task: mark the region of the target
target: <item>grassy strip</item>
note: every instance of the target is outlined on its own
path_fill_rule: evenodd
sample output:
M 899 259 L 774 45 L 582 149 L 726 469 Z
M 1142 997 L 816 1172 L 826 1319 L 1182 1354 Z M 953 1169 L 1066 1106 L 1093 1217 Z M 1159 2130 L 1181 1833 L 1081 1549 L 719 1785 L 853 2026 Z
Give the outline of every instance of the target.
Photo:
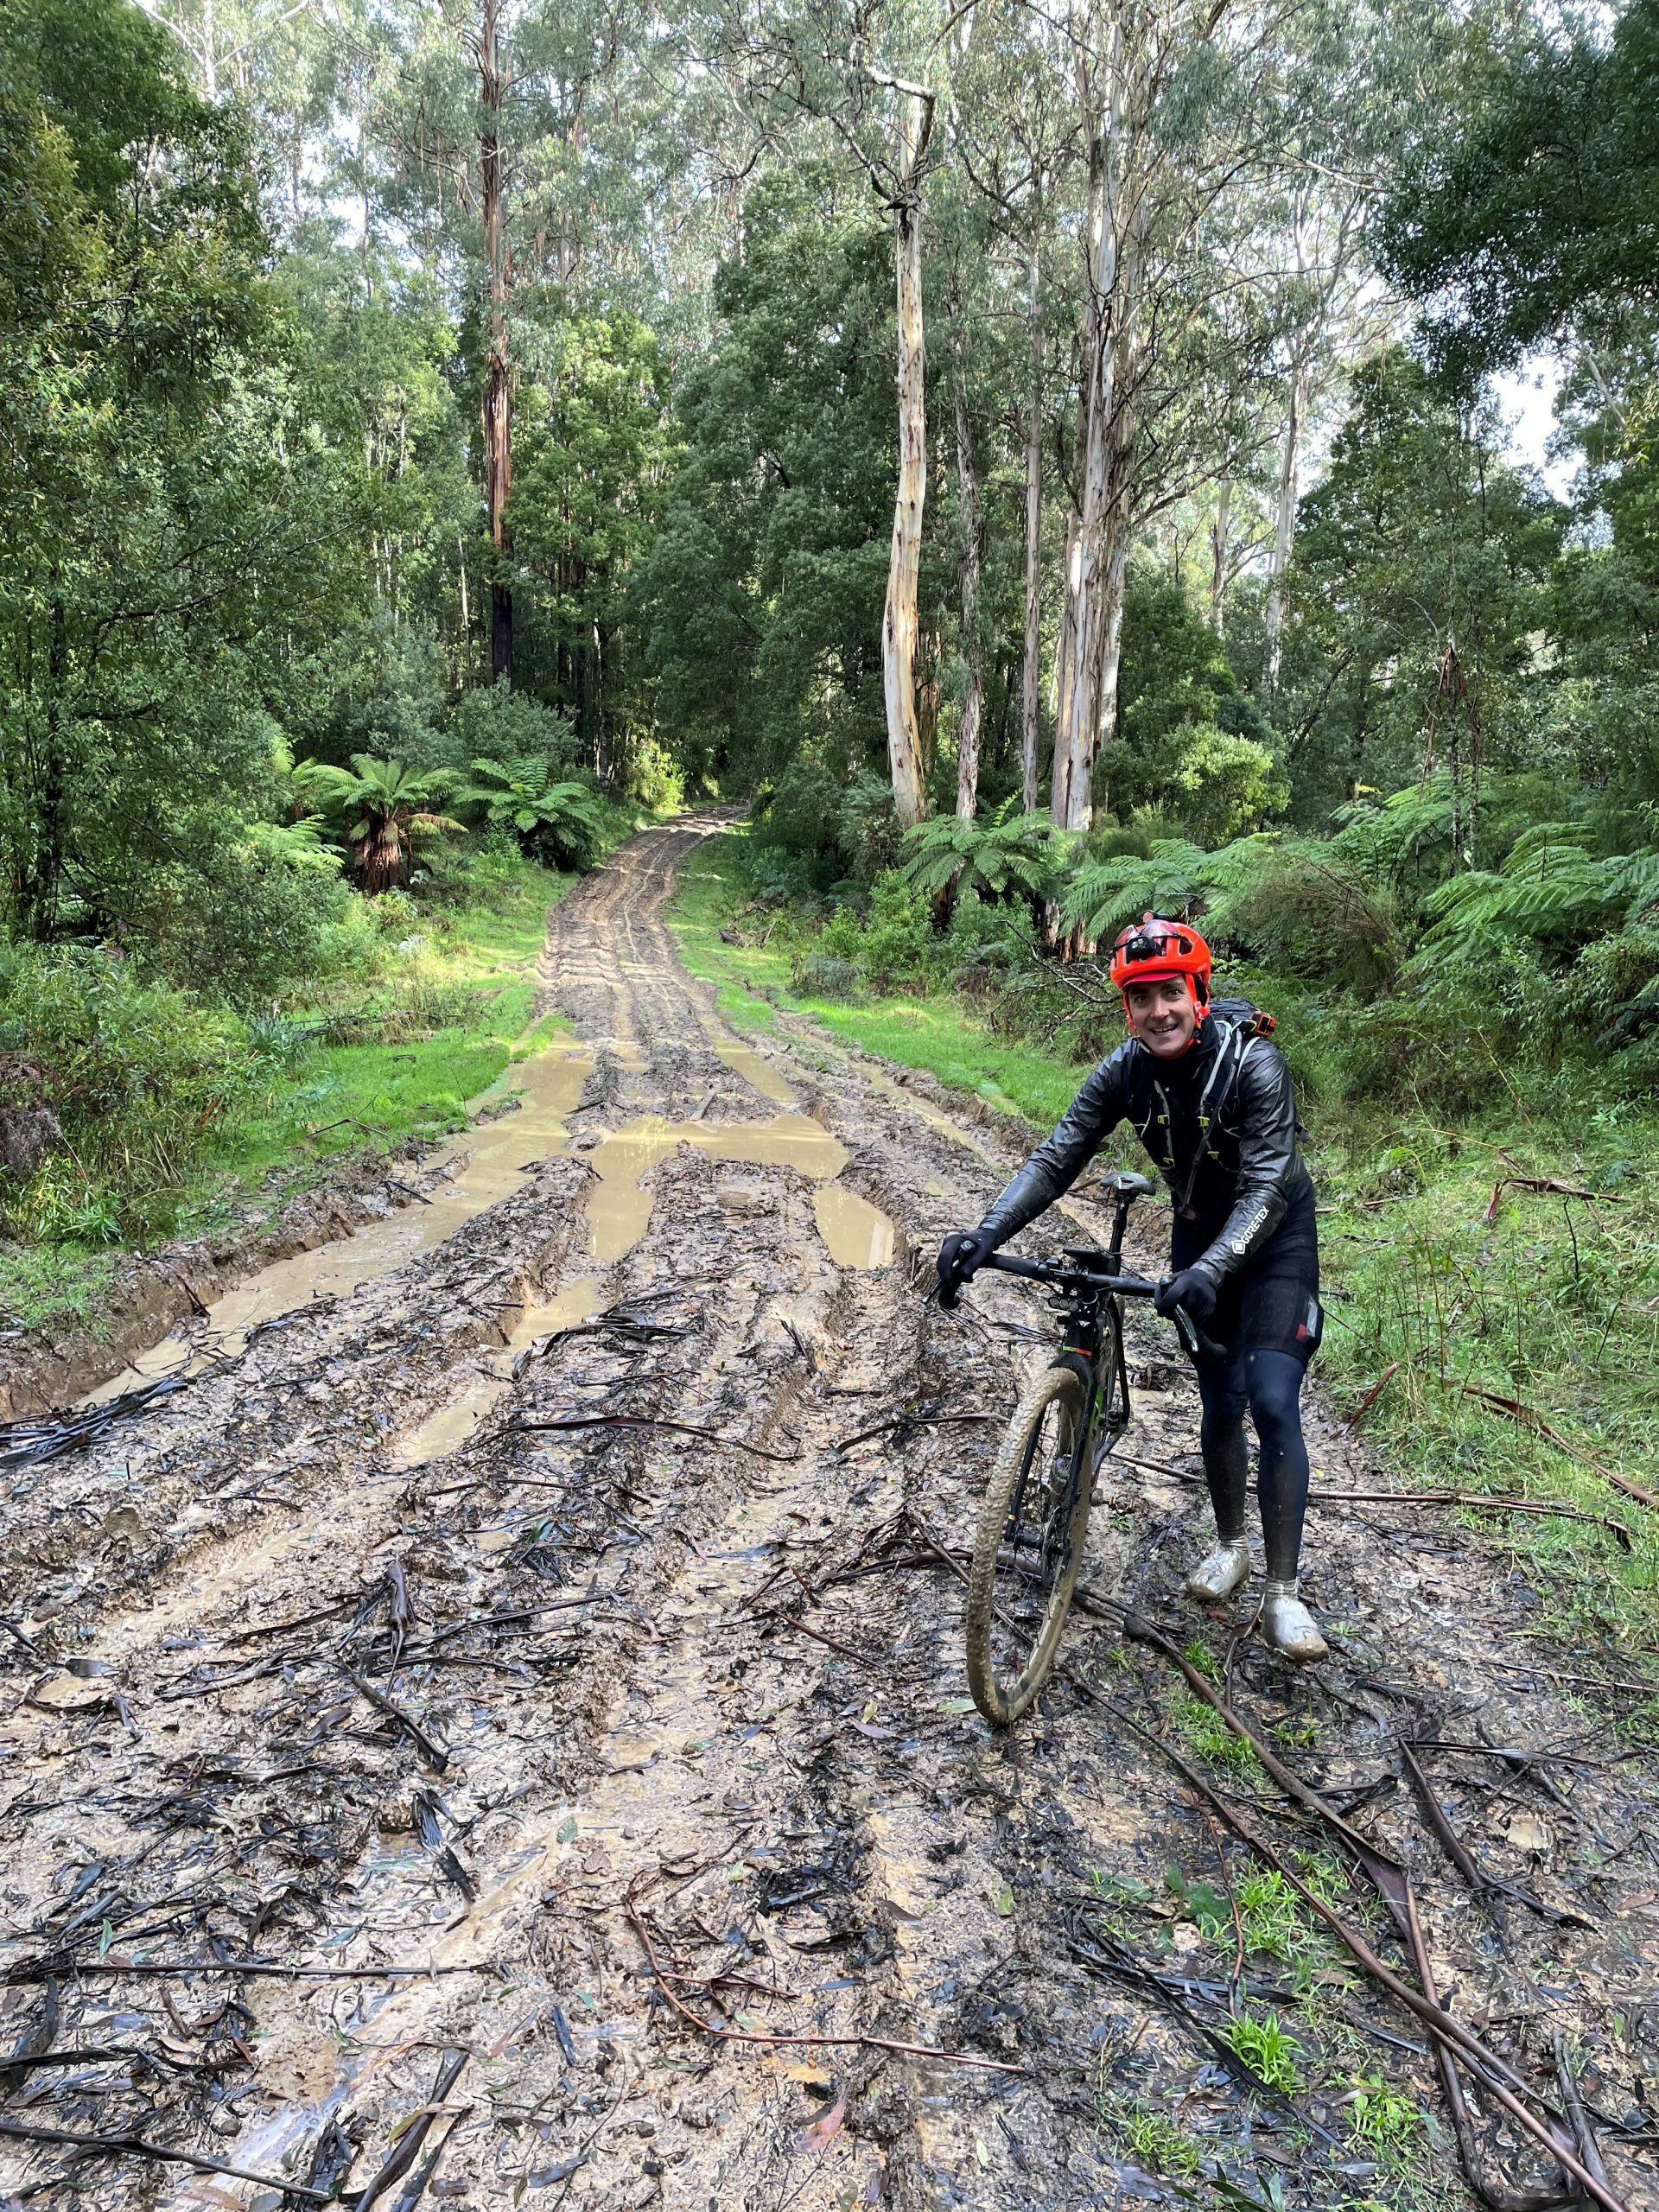
M 1659 1116 L 1556 1100 L 1530 1115 L 1522 1108 L 1452 1133 L 1370 1103 L 1362 1114 L 1326 1093 L 1309 1156 L 1319 1186 L 1327 1328 L 1320 1372 L 1334 1400 L 1380 1447 L 1403 1486 L 1559 1497 L 1624 1522 L 1632 1536 L 1627 1550 L 1611 1532 L 1538 1516 L 1463 1516 L 1469 1526 L 1510 1541 L 1516 1570 L 1538 1593 L 1540 1633 L 1600 1652 L 1629 1680 L 1659 1643 L 1659 1513 L 1623 1494 L 1596 1471 L 1597 1463 L 1647 1488 L 1659 1488 Z M 719 934 L 744 899 L 735 839 L 703 847 L 670 915 L 688 966 L 716 986 L 728 1018 L 754 1027 L 774 1019 L 763 991 L 850 1041 L 1047 1125 L 1064 1109 L 1085 1071 L 992 1033 L 982 1015 L 948 992 L 847 1004 L 794 991 L 790 982 L 803 940 L 799 924 L 776 926 L 772 942 L 734 945 Z M 1296 1060 L 1337 1065 L 1316 1033 L 1284 1040 Z M 1280 1005 L 1287 1029 L 1319 1019 L 1251 978 L 1265 1002 Z M 1519 1176 L 1599 1194 L 1587 1199 L 1507 1180 L 1492 1206 L 1493 1185 Z M 747 915 L 744 930 L 763 935 L 768 918 Z
M 715 984 L 720 1009 L 736 1027 L 755 1028 L 772 1023 L 772 1006 L 756 992 L 763 989 L 791 1011 L 803 1013 L 837 1036 L 898 1064 L 933 1075 L 947 1085 L 1041 1125 L 1054 1122 L 1070 1102 L 1087 1068 L 1065 1064 L 1030 1046 L 994 1035 L 988 1025 L 955 999 L 902 995 L 848 1003 L 794 990 L 791 953 L 766 943 L 734 947 L 719 935 L 741 897 L 734 870 L 739 840 L 735 835 L 709 839 L 688 865 L 668 918 L 691 973 Z
M 412 1135 L 439 1136 L 466 1126 L 467 1106 L 535 1042 L 521 1041 L 536 999 L 535 966 L 544 940 L 547 911 L 578 879 L 529 867 L 516 880 L 475 904 L 423 911 L 377 979 L 346 979 L 321 1004 L 296 1010 L 294 1022 L 358 1031 L 358 1042 L 300 1041 L 276 1067 L 265 1092 L 224 1123 L 212 1148 L 187 1173 L 172 1210 L 172 1234 L 211 1235 L 276 1210 L 354 1152 L 388 1149 Z M 9 1328 L 41 1329 L 81 1322 L 95 1327 L 118 1263 L 118 1249 L 70 1242 L 0 1244 L 0 1317 Z

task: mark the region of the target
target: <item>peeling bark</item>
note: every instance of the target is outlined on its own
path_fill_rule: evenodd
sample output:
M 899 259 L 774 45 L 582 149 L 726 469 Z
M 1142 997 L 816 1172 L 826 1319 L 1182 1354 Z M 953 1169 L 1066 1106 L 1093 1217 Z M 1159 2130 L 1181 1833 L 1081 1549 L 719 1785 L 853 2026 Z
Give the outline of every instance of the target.
M 914 689 L 920 546 L 926 485 L 926 442 L 919 169 L 932 124 L 932 97 L 901 88 L 898 133 L 898 188 L 894 196 L 898 340 L 899 475 L 882 635 L 883 669 L 890 765 L 895 812 L 901 828 L 913 827 L 925 811 L 921 741 Z
M 957 816 L 972 821 L 976 811 L 983 710 L 984 678 L 981 614 L 983 530 L 982 499 L 972 424 L 968 405 L 963 355 L 958 321 L 952 342 L 955 357 L 956 454 L 961 512 L 961 636 L 968 682 L 963 702 L 958 738 Z
M 1030 267 L 1030 311 L 1031 376 L 1027 423 L 1025 508 L 1025 621 L 1022 677 L 1021 763 L 1022 804 L 1028 814 L 1038 804 L 1040 732 L 1039 684 L 1042 511 L 1043 507 L 1043 411 L 1045 359 L 1041 317 L 1040 248 L 1033 243 Z

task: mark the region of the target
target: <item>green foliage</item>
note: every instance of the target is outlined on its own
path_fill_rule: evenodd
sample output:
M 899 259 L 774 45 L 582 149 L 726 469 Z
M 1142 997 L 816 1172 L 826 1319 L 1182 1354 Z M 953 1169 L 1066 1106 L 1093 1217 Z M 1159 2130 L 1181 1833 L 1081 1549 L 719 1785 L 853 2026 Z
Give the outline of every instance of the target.
M 1304 2056 L 1303 2049 L 1273 2011 L 1246 2011 L 1224 2020 L 1219 2030 L 1224 2040 L 1268 2088 L 1292 2097 L 1303 2087 L 1300 2066 Z
M 1188 1694 L 1177 1698 L 1171 1711 L 1175 1727 L 1191 1749 L 1218 1767 L 1242 1776 L 1259 1770 L 1259 1762 L 1251 1745 L 1234 1732 L 1210 1703 Z
M 715 276 L 715 341 L 678 393 L 684 454 L 664 493 L 660 529 L 642 565 L 637 602 L 647 624 L 657 707 L 692 771 L 744 785 L 783 774 L 799 753 L 836 761 L 835 779 L 886 759 L 880 635 L 893 518 L 892 258 L 887 226 L 843 175 L 805 162 L 747 197 L 743 253 Z M 942 629 L 944 576 L 931 556 L 923 582 L 924 628 Z
M 1096 2101 L 1100 2118 L 1125 2151 L 1138 2164 L 1151 2171 L 1181 2180 L 1199 2174 L 1205 2159 L 1201 2147 L 1164 2113 L 1137 2101 L 1124 2101 L 1114 2096 L 1106 2087 L 1103 2079 Z
M 296 765 L 294 784 L 300 795 L 341 820 L 352 849 L 353 866 L 362 889 L 373 895 L 407 885 L 412 873 L 417 836 L 461 830 L 464 825 L 438 810 L 441 802 L 454 796 L 456 778 L 448 770 L 415 774 L 402 761 L 356 754 L 349 771 L 311 760 Z
M 1653 300 L 1659 276 L 1659 163 L 1651 123 L 1659 100 L 1659 10 L 1651 0 L 1633 0 L 1604 36 L 1600 24 L 1525 18 L 1516 50 L 1505 54 L 1476 18 L 1465 35 L 1469 67 L 1462 73 L 1465 111 L 1436 130 L 1401 179 L 1387 208 L 1382 238 L 1393 273 L 1413 295 L 1437 303 L 1433 327 L 1440 356 L 1461 374 L 1509 359 L 1541 339 L 1616 322 L 1630 299 Z
M 1488 764 L 1520 762 L 1531 750 L 1537 644 L 1567 516 L 1537 486 L 1497 458 L 1498 429 L 1490 408 L 1450 399 L 1403 350 L 1382 353 L 1355 374 L 1352 410 L 1335 442 L 1327 474 L 1303 503 L 1288 589 L 1294 620 L 1280 706 L 1297 819 L 1315 827 L 1359 785 L 1392 790 L 1420 773 L 1433 728 L 1438 760 L 1470 761 L 1475 747 Z M 1448 678 L 1445 654 L 1453 645 L 1467 697 Z
M 1344 2101 L 1349 2105 L 1350 2129 L 1355 2142 L 1379 2158 L 1394 2163 L 1409 2156 L 1421 2139 L 1424 2126 L 1424 2114 L 1420 2106 L 1378 2073 L 1358 2076 Z
M 508 765 L 496 760 L 477 759 L 471 763 L 475 781 L 454 792 L 454 804 L 480 810 L 492 827 L 511 829 L 527 855 L 543 865 L 579 869 L 591 867 L 603 843 L 606 826 L 598 798 L 590 786 L 575 779 L 549 785 L 541 763 Z
M 1132 569 L 1124 608 L 1117 734 L 1103 750 L 1096 783 L 1121 816 L 1144 809 L 1173 816 L 1193 840 L 1218 844 L 1254 829 L 1285 805 L 1289 789 L 1274 752 L 1267 720 L 1241 687 L 1212 628 L 1202 620 L 1178 582 Z
M 1015 814 L 1010 799 L 989 823 L 964 820 L 954 815 L 935 817 L 905 833 L 899 875 L 905 885 L 936 899 L 955 899 L 970 893 L 988 903 L 1005 899 L 1039 903 L 1052 887 L 1057 874 L 1057 836 L 1050 820 L 1034 814 Z
M 262 1043 L 236 1015 L 204 1007 L 169 984 L 146 977 L 116 953 L 76 948 L 41 948 L 0 939 L 0 1067 L 9 1070 L 16 1091 L 51 1109 L 63 1126 L 66 1145 L 50 1153 L 27 1185 L 0 1193 L 8 1233 L 44 1242 L 105 1243 L 165 1225 L 169 1195 L 188 1168 L 200 1159 L 227 1118 L 283 1069 L 283 1052 Z

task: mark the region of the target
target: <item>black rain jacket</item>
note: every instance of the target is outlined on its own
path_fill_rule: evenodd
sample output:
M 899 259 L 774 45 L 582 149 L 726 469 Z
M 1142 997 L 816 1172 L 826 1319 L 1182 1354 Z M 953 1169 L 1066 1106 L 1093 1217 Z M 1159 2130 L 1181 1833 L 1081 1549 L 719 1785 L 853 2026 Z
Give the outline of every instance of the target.
M 1066 1113 L 993 1205 L 983 1224 L 1001 1247 L 1073 1185 L 1115 1126 L 1127 1119 L 1168 1185 L 1177 1217 L 1211 1239 L 1195 1264 L 1218 1283 L 1243 1266 L 1272 1236 L 1293 1204 L 1313 1198 L 1313 1185 L 1298 1147 L 1300 1132 L 1288 1070 L 1278 1050 L 1244 1021 L 1211 1010 L 1202 1020 L 1193 1047 L 1178 1061 L 1162 1061 L 1131 1039 L 1103 1059 L 1084 1082 Z

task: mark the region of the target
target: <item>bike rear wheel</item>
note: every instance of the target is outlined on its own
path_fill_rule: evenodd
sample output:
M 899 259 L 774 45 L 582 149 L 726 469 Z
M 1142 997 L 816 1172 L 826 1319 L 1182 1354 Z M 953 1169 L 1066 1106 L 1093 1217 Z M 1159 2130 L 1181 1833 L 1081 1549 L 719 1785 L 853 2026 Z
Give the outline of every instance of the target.
M 1092 1454 L 1078 1451 L 1089 1395 L 1081 1366 L 1066 1363 L 1049 1367 L 1021 1402 L 1005 1433 L 982 1508 L 969 1578 L 965 1627 L 969 1687 L 979 1711 L 995 1725 L 1007 1726 L 1029 1709 L 1052 1668 L 1085 1548 L 1093 1481 Z

